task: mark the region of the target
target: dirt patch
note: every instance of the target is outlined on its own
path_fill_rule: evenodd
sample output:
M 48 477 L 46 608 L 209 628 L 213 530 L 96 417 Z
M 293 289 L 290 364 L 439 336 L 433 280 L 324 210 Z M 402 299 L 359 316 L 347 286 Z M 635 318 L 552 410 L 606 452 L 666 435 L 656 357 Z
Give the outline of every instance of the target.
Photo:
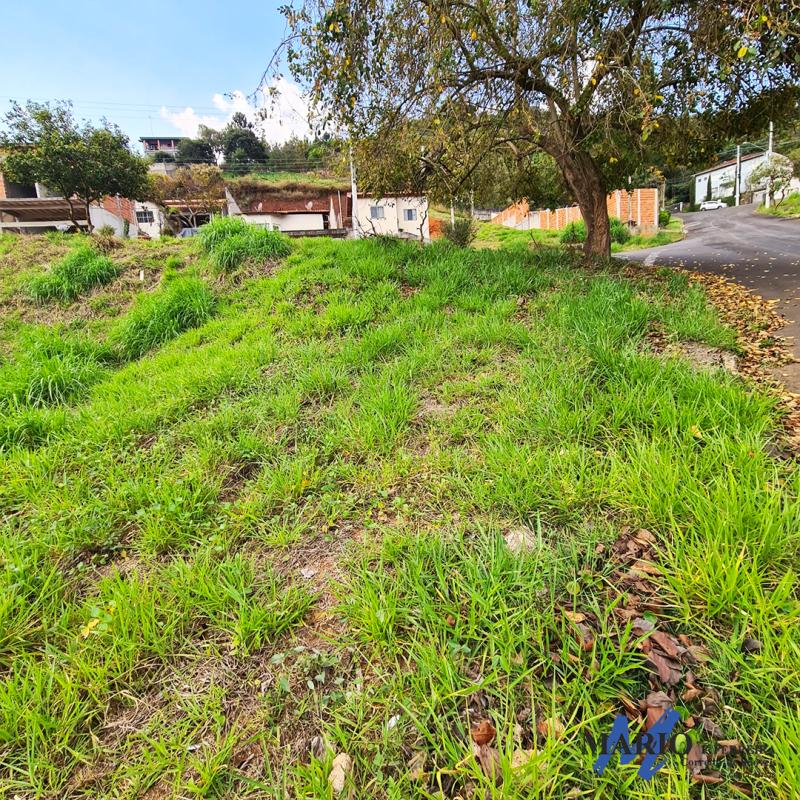
M 739 369 L 737 357 L 731 352 L 699 342 L 690 341 L 686 342 L 668 342 L 658 332 L 653 332 L 647 338 L 647 343 L 654 352 L 665 357 L 681 357 L 687 359 L 695 368 L 709 370 L 722 369 L 734 375 L 739 375 Z
M 219 503 L 232 502 L 237 498 L 246 482 L 258 473 L 261 467 L 261 463 L 257 461 L 244 461 L 233 465 L 228 472 L 222 482 L 219 495 Z

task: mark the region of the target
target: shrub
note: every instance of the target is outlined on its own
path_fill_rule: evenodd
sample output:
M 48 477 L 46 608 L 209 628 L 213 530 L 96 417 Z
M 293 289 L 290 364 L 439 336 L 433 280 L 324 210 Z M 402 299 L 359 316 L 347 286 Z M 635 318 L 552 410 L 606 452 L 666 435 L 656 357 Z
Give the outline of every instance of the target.
M 456 219 L 454 223 L 448 223 L 443 226 L 443 234 L 445 238 L 453 244 L 459 247 L 468 247 L 475 240 L 477 233 L 477 227 L 475 223 L 472 219 Z
M 562 231 L 559 241 L 563 244 L 577 244 L 585 241 L 587 234 L 585 224 L 583 220 L 580 220 L 569 223 Z
M 198 233 L 198 239 L 204 252 L 210 254 L 219 246 L 221 242 L 233 236 L 245 233 L 250 226 L 240 217 L 218 217 L 213 218 L 209 223 L 201 227 Z
M 113 227 L 109 225 L 104 225 L 94 231 L 92 236 L 94 248 L 100 253 L 104 254 L 108 253 L 122 244 L 115 239 L 115 231 Z
M 35 277 L 29 282 L 29 291 L 35 301 L 41 303 L 54 299 L 69 302 L 89 289 L 108 283 L 118 275 L 118 269 L 109 258 L 99 253 L 87 244 L 80 244 L 53 266 L 49 272 Z
M 246 230 L 223 239 L 211 252 L 211 263 L 219 272 L 230 272 L 242 265 L 249 263 L 262 263 L 269 260 L 287 256 L 291 249 L 288 237 L 283 234 L 251 226 L 247 226 Z
M 212 293 L 205 283 L 196 277 L 187 276 L 174 278 L 153 293 L 140 295 L 135 304 L 111 335 L 111 342 L 123 357 L 129 359 L 138 358 L 155 347 L 166 342 L 185 331 L 203 324 L 213 314 L 215 301 Z
M 616 217 L 611 217 L 609 221 L 610 223 L 610 227 L 611 241 L 620 244 L 625 244 L 630 239 L 631 233 L 629 227 Z
M 56 332 L 36 330 L 23 337 L 20 359 L 0 367 L 0 406 L 12 407 L 23 406 L 39 407 L 64 403 L 81 393 L 103 373 L 102 362 L 109 359 L 110 352 L 88 340 L 71 337 L 61 337 Z
M 582 220 L 578 220 L 567 225 L 562 231 L 560 238 L 561 244 L 578 244 L 586 241 L 587 233 L 585 222 Z M 621 244 L 626 243 L 630 237 L 630 229 L 616 217 L 609 218 L 611 241 Z
M 666 228 L 668 226 L 671 219 L 671 215 L 670 211 L 666 209 L 659 210 L 658 226 L 662 228 Z

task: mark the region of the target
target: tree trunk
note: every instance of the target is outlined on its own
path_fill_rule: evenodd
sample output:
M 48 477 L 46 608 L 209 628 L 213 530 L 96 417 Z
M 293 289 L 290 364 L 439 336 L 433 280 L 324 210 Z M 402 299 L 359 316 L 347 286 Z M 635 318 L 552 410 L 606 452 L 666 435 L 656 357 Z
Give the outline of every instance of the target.
M 75 215 L 75 211 L 71 197 L 65 196 L 68 205 L 69 211 L 69 216 L 71 221 L 75 227 L 77 232 L 81 232 L 81 227 Z
M 607 193 L 603 175 L 589 154 L 578 151 L 553 154 L 561 170 L 567 185 L 579 206 L 587 229 L 587 237 L 584 247 L 584 252 L 587 257 L 609 258 L 611 241 L 609 220 L 607 208 Z
M 91 234 L 93 230 L 93 225 L 91 221 L 90 212 L 90 201 L 86 200 L 84 204 L 85 205 L 87 224 L 87 232 Z

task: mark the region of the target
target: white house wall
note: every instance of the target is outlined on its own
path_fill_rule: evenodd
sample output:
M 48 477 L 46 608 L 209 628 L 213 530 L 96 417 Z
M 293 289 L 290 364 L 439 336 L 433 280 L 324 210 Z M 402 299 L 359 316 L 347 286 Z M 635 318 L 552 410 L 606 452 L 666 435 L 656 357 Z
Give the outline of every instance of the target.
M 430 240 L 427 198 L 420 196 L 396 197 L 379 198 L 359 197 L 357 202 L 356 217 L 357 233 L 362 236 L 382 235 L 410 237 L 420 239 L 420 233 L 425 241 Z M 374 206 L 384 208 L 384 216 L 381 220 L 373 218 L 371 210 Z M 407 209 L 415 209 L 417 218 L 413 221 L 405 221 L 403 212 Z
M 711 179 L 711 196 L 713 200 L 728 196 L 735 195 L 735 185 L 736 165 L 732 164 L 723 168 L 695 176 L 695 202 L 700 203 L 707 199 L 707 183 L 710 176 Z M 740 188 L 740 194 L 749 191 L 749 185 L 748 180 L 750 175 L 758 166 L 766 161 L 766 155 L 741 161 Z
M 92 205 L 89 210 L 91 222 L 95 229 L 105 226 L 111 226 L 114 230 L 116 236 L 121 237 L 125 235 L 125 220 L 101 207 Z M 129 224 L 127 236 L 130 238 L 138 238 L 138 226 L 135 224 Z
M 271 229 L 275 229 L 285 232 L 308 231 L 324 230 L 323 213 L 275 214 L 263 214 L 241 214 L 242 218 L 248 223 Z
M 156 204 L 149 202 L 135 202 L 135 211 L 152 211 L 154 221 L 151 223 L 136 223 L 140 231 L 153 239 L 161 238 L 164 222 L 164 216 L 162 211 Z

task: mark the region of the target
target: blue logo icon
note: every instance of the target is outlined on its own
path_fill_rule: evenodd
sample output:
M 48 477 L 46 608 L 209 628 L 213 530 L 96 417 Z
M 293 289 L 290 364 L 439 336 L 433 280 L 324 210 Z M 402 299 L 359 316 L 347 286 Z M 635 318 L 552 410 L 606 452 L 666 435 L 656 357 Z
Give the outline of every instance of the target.
M 664 759 L 658 759 L 675 748 L 672 742 L 672 732 L 681 715 L 675 710 L 667 710 L 648 731 L 638 734 L 632 742 L 629 736 L 628 719 L 623 715 L 618 715 L 614 720 L 610 733 L 602 736 L 599 749 L 599 754 L 593 766 L 595 773 L 601 776 L 608 765 L 615 750 L 620 749 L 620 764 L 627 764 L 644 755 L 637 773 L 642 779 L 649 780 L 665 765 Z

